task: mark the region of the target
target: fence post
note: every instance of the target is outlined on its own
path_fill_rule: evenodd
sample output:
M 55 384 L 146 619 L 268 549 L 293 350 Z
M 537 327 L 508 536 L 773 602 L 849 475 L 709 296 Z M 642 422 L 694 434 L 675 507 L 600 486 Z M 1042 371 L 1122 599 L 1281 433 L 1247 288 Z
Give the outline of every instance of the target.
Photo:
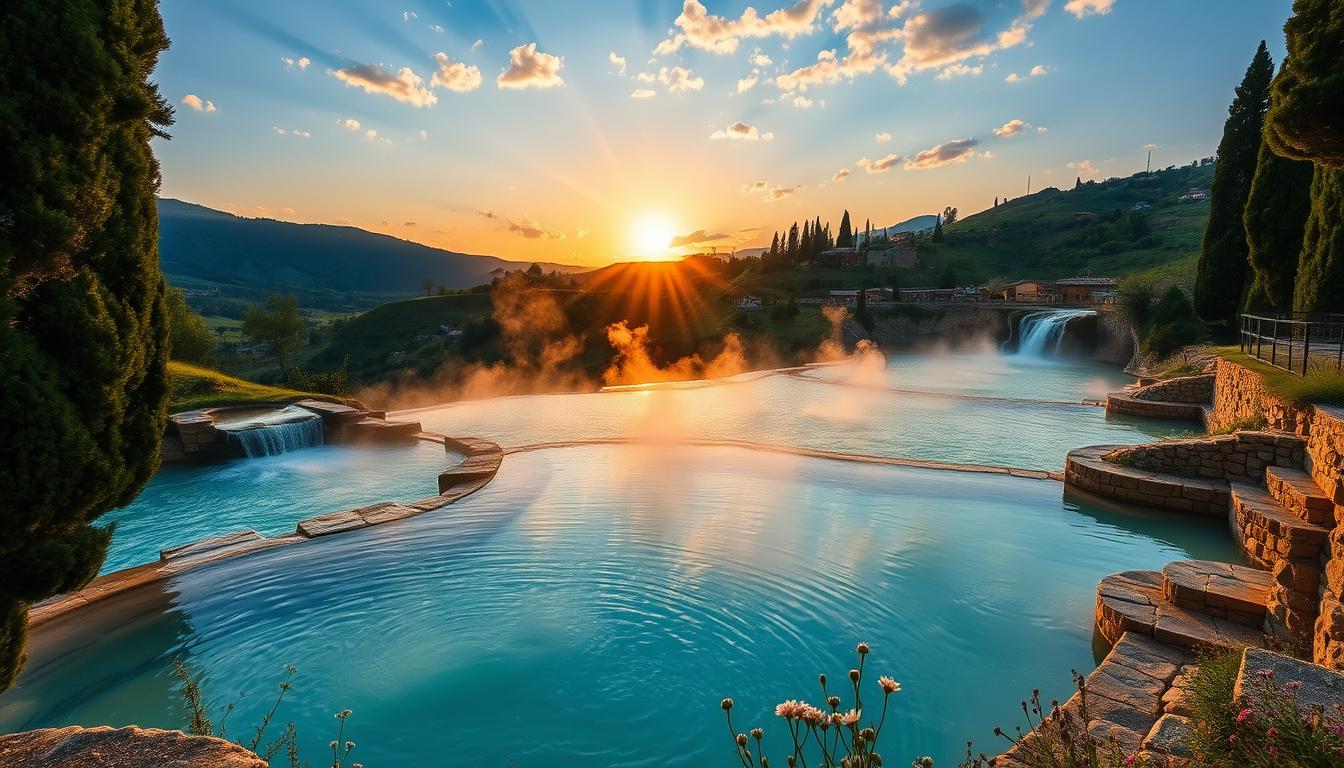
M 1302 355 L 1302 375 L 1305 377 L 1308 371 L 1310 345 L 1310 336 L 1311 324 L 1309 321 L 1304 324 L 1304 347 Z
M 1297 325 L 1295 321 L 1290 320 L 1288 323 L 1289 332 L 1286 369 L 1290 372 L 1294 371 L 1293 364 L 1293 355 L 1295 338 Z
M 1277 342 L 1279 321 L 1276 317 L 1273 321 L 1272 332 L 1273 334 L 1271 342 L 1271 365 L 1277 366 Z

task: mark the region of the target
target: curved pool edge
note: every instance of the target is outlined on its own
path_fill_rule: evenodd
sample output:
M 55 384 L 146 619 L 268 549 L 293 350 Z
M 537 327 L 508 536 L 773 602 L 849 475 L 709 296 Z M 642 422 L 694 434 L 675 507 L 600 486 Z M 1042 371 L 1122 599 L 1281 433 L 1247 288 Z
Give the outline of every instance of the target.
M 386 524 L 413 517 L 448 506 L 479 491 L 492 481 L 502 463 L 504 451 L 498 444 L 487 439 L 474 437 L 453 438 L 442 434 L 422 431 L 413 435 L 416 440 L 435 443 L 465 456 L 463 461 L 440 472 L 438 477 L 439 495 L 412 502 L 378 502 L 359 508 L 327 513 L 299 521 L 293 533 L 269 538 L 249 529 L 200 540 L 162 551 L 158 561 L 130 567 L 97 577 L 81 590 L 56 596 L 29 607 L 28 625 L 30 631 L 87 606 L 162 582 L 174 576 L 212 564 L 283 546 L 292 545 L 324 536 Z

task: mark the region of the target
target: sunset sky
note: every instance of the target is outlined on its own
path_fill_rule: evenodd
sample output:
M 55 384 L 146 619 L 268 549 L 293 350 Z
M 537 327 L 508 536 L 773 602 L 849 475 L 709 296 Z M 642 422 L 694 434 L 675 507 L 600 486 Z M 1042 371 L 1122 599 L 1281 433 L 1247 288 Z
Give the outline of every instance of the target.
M 1157 168 L 1213 154 L 1234 89 L 1262 37 L 1278 64 L 1291 0 L 1021 0 L 893 2 L 886 0 L 718 0 L 593 2 L 450 0 L 347 1 L 163 0 L 162 11 L 172 44 L 154 76 L 178 112 L 172 140 L 155 142 L 164 176 L 162 194 L 248 216 L 347 224 L 457 251 L 585 265 L 661 255 L 665 236 L 721 249 L 767 245 L 773 230 L 818 215 L 838 223 L 841 208 L 884 225 L 953 205 L 965 214 L 990 206 L 995 196 L 1020 196 L 1030 173 L 1035 188 L 1142 171 L 1149 144 Z

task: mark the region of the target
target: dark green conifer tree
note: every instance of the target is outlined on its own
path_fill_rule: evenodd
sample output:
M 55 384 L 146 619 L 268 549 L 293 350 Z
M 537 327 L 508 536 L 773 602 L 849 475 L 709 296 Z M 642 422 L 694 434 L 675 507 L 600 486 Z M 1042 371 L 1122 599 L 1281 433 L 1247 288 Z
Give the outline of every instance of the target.
M 1311 210 L 1307 218 L 1297 272 L 1293 308 L 1302 312 L 1344 311 L 1344 177 L 1344 123 L 1338 115 L 1344 114 L 1344 9 L 1337 0 L 1294 0 L 1294 14 L 1285 25 L 1287 55 L 1282 70 L 1274 80 L 1265 137 L 1279 155 L 1315 163 L 1311 188 Z
M 1306 219 L 1311 207 L 1311 186 L 1314 166 L 1308 162 L 1289 159 L 1275 154 L 1268 143 L 1262 141 L 1256 170 L 1245 209 L 1244 222 L 1250 265 L 1253 273 L 1251 289 L 1246 302 L 1246 310 L 1290 310 L 1293 305 L 1293 296 Z
M 843 214 L 836 241 L 836 247 L 846 248 L 853 247 L 853 236 L 849 213 L 846 209 Z
M 931 240 L 935 243 L 942 243 L 944 240 L 944 236 L 941 215 L 939 215 L 936 221 Z
M 165 420 L 168 343 L 164 282 L 159 269 L 156 196 L 160 173 L 148 142 L 172 121 L 172 111 L 149 78 L 167 41 L 155 0 L 67 0 L 56 5 L 38 0 L 12 0 L 0 15 L 0 243 L 0 521 L 0 688 L 9 687 L 23 663 L 28 604 L 84 586 L 101 568 L 111 534 L 111 527 L 94 525 L 101 514 L 131 501 L 156 469 Z
M 812 240 L 811 225 L 811 221 L 804 221 L 802 231 L 799 242 L 799 256 L 797 260 L 799 262 L 805 261 L 811 258 L 813 245 Z
M 1197 268 L 1194 303 L 1199 316 L 1209 323 L 1224 323 L 1230 321 L 1242 305 L 1247 283 L 1248 249 L 1244 225 L 1246 203 L 1256 168 L 1273 71 L 1273 63 L 1262 40 L 1232 101 L 1217 155 L 1217 162 L 1211 187 L 1210 211 Z
M 798 262 L 800 253 L 799 248 L 799 231 L 798 224 L 795 222 L 790 228 L 787 240 L 785 264 L 789 266 L 793 266 Z

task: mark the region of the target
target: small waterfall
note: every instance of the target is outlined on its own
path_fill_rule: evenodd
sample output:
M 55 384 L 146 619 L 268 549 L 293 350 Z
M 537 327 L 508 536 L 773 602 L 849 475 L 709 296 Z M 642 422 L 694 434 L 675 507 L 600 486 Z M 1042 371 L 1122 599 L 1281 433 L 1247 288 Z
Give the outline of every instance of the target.
M 1095 310 L 1043 310 L 1029 313 L 1021 318 L 1017 354 L 1021 356 L 1041 358 L 1053 356 L 1058 353 L 1069 322 L 1076 319 L 1096 315 Z
M 324 440 L 323 422 L 321 417 L 303 408 L 290 406 L 285 408 L 260 412 L 249 411 L 231 416 L 225 415 L 216 421 L 216 427 L 227 434 L 230 440 L 240 445 L 248 458 L 276 455 L 323 444 Z

